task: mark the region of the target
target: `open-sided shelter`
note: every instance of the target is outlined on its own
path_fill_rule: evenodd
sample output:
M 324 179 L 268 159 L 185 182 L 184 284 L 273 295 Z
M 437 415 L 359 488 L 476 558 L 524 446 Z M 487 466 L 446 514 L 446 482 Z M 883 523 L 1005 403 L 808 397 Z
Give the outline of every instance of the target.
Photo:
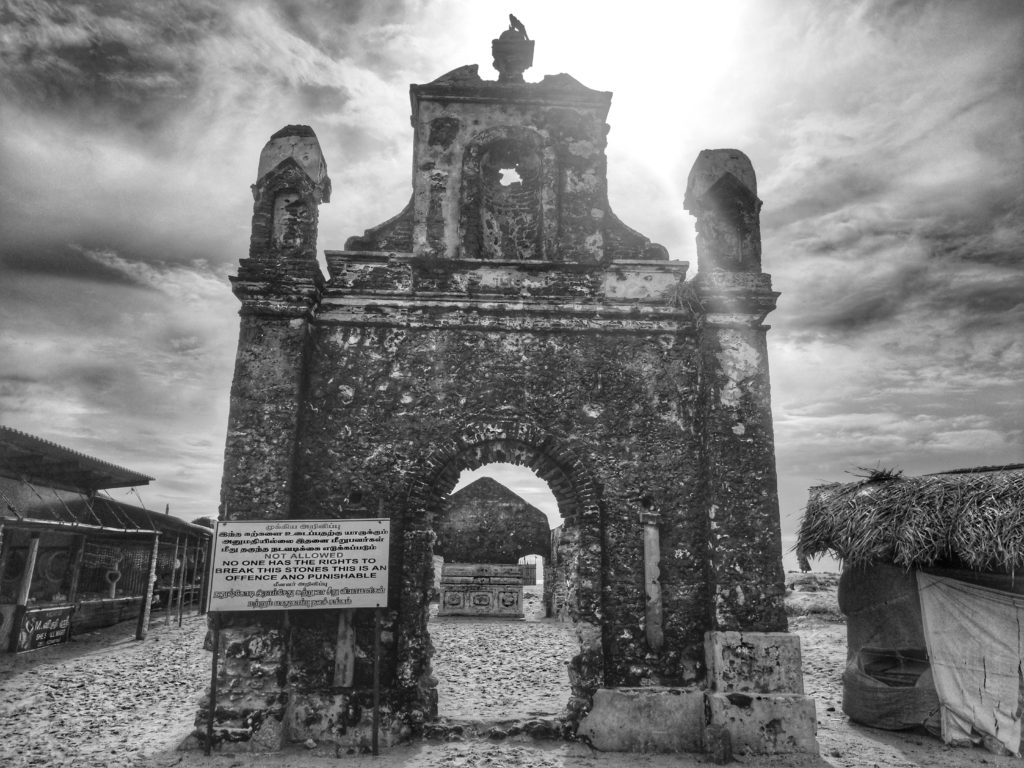
M 139 487 L 150 483 L 151 477 L 10 428 L 0 426 L 0 651 L 24 651 L 65 641 L 73 634 L 138 617 L 137 636 L 145 634 L 154 589 L 161 607 L 170 608 L 183 596 L 196 600 L 212 531 L 172 516 L 123 503 L 105 494 L 110 489 Z
M 831 552 L 843 561 L 838 600 L 848 625 L 848 661 L 843 676 L 845 712 L 856 721 L 879 728 L 899 729 L 925 726 L 952 744 L 982 743 L 993 751 L 1021 752 L 1021 672 L 1024 659 L 1024 552 L 1024 465 L 957 470 L 916 477 L 902 477 L 899 472 L 873 471 L 861 481 L 812 487 L 797 546 L 801 559 Z

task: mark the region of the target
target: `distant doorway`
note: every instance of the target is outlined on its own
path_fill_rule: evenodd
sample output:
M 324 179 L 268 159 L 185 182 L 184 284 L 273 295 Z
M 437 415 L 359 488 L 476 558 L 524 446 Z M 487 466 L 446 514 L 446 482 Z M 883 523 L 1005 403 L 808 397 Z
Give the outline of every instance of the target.
M 522 620 L 490 617 L 438 616 L 438 606 L 432 606 L 429 633 L 435 650 L 431 666 L 438 683 L 438 716 L 451 720 L 488 723 L 500 728 L 503 723 L 558 717 L 565 710 L 570 694 L 567 663 L 580 650 L 571 624 L 548 620 L 544 594 L 544 567 L 549 557 L 551 530 L 562 524 L 557 502 L 547 483 L 526 467 L 494 462 L 474 470 L 463 471 L 442 509 L 454 513 L 447 518 L 442 515 L 439 548 L 467 560 L 475 552 L 481 563 L 492 558 L 511 560 L 510 552 L 518 555 L 509 565 L 518 566 L 522 578 Z M 515 528 L 514 521 L 533 522 L 539 509 L 545 517 L 544 548 L 534 543 L 532 552 L 520 555 L 503 541 L 491 547 L 484 534 L 493 533 L 503 540 Z M 476 549 L 451 541 L 458 521 L 469 530 L 461 531 L 476 542 Z M 479 489 L 478 498 L 459 500 L 465 490 Z M 459 508 L 449 509 L 453 498 Z

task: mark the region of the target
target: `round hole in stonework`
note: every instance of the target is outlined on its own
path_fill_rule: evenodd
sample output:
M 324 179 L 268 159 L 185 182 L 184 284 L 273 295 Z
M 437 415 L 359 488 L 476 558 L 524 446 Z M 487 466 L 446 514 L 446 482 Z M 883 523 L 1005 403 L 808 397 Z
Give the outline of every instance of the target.
M 521 183 L 522 179 L 517 169 L 513 167 L 514 168 L 503 168 L 499 169 L 500 177 L 499 185 L 506 187 L 516 183 Z

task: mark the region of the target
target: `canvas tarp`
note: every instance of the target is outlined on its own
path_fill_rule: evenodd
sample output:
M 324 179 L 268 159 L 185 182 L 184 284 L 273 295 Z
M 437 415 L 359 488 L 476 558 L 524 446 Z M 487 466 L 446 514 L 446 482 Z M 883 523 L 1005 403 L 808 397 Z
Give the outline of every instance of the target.
M 942 738 L 947 743 L 967 743 L 988 736 L 998 741 L 1008 751 L 1019 756 L 1021 736 L 1021 662 L 1024 657 L 1024 638 L 1020 627 L 1024 616 L 1024 597 L 919 571 L 917 575 L 920 603 L 932 676 L 941 707 Z

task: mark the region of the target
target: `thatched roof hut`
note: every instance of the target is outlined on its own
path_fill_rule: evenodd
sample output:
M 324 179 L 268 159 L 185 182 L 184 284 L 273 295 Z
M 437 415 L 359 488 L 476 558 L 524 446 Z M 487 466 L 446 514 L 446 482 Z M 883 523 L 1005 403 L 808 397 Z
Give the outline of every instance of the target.
M 969 745 L 978 741 L 997 753 L 1021 754 L 1022 719 L 1019 707 L 1024 691 L 1018 672 L 1024 660 L 1024 640 L 1017 629 L 1024 621 L 1024 580 L 1017 577 L 1024 569 L 1024 464 L 954 471 L 908 478 L 895 471 L 869 470 L 859 482 L 812 487 L 798 539 L 797 554 L 803 559 L 831 552 L 845 563 L 838 588 L 839 605 L 847 621 L 848 662 L 843 674 L 843 710 L 852 720 L 877 728 L 900 729 L 923 725 L 949 744 Z
M 906 569 L 935 566 L 1009 575 L 1024 570 L 1024 463 L 1004 466 L 963 469 L 915 477 L 903 477 L 899 472 L 874 470 L 858 482 L 826 484 L 812 488 L 798 537 L 797 552 L 802 559 L 831 552 L 849 568 L 879 563 L 889 563 Z

